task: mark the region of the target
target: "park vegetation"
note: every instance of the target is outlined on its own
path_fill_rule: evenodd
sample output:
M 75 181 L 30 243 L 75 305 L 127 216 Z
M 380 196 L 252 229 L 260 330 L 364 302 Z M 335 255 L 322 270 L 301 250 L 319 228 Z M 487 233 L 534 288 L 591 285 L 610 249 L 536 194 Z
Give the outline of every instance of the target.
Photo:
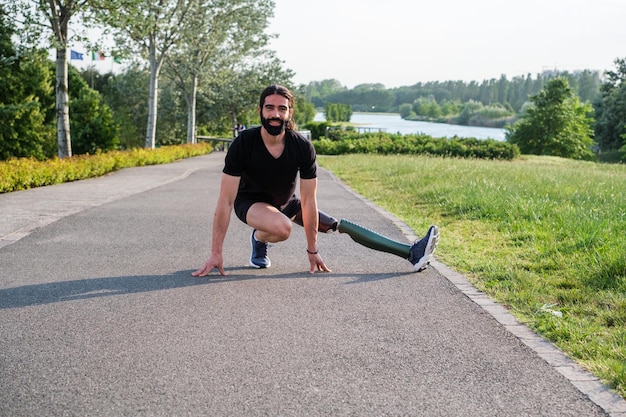
M 3 193 L 97 177 L 125 168 L 170 163 L 182 159 L 211 153 L 214 149 L 212 143 L 201 143 L 170 146 L 156 149 L 137 148 L 127 151 L 121 151 L 99 152 L 94 155 L 78 155 L 61 159 L 57 157 L 43 161 L 32 158 L 16 158 L 5 161 L 0 161 L 0 193 Z
M 410 135 L 392 134 L 381 132 L 360 134 L 350 130 L 333 130 L 329 132 L 329 137 L 323 137 L 313 142 L 316 152 L 321 155 L 369 154 L 392 155 L 427 155 L 462 158 L 500 159 L 509 160 L 516 158 L 520 155 L 519 148 L 515 145 L 491 139 L 459 138 L 434 138 L 427 135 Z
M 530 98 L 530 104 L 520 120 L 513 126 L 509 128 L 506 136 L 507 142 L 517 145 L 523 154 L 548 155 L 575 159 L 594 160 L 595 156 L 592 150 L 593 140 L 593 135 L 591 114 L 593 110 L 590 104 L 582 104 L 569 86 L 567 79 L 558 77 L 549 81 L 545 88 Z
M 348 89 L 331 79 L 299 87 L 291 84 L 292 73 L 266 48 L 268 39 L 264 32 L 272 12 L 272 1 L 240 0 L 217 2 L 199 12 L 197 3 L 169 0 L 157 3 L 145 0 L 52 1 L 30 9 L 35 3 L 21 0 L 0 5 L 0 161 L 0 193 L 98 176 L 125 167 L 162 163 L 211 152 L 211 144 L 194 144 L 197 134 L 231 138 L 234 123 L 257 124 L 258 93 L 268 84 L 281 83 L 296 91 L 296 123 L 312 131 L 321 164 L 368 198 L 403 219 L 412 229 L 421 230 L 431 222 L 440 224 L 444 235 L 438 255 L 442 261 L 470 277 L 474 284 L 511 309 L 514 314 L 602 378 L 621 395 L 626 395 L 626 299 L 624 187 L 626 176 L 623 165 L 583 161 L 611 151 L 626 154 L 626 60 L 616 59 L 616 69 L 603 74 L 588 70 L 573 74 L 554 72 L 478 82 L 445 81 L 388 89 L 380 84 L 367 84 Z M 398 112 L 407 119 L 440 121 L 472 125 L 508 126 L 507 142 L 461 138 L 433 138 L 422 135 L 358 134 L 347 127 L 336 129 L 334 122 L 311 123 L 318 107 L 345 123 L 352 111 Z M 81 72 L 68 63 L 70 21 L 79 16 L 114 33 L 117 43 L 105 56 L 117 56 L 127 61 L 122 72 L 101 74 L 90 68 Z M 57 53 L 54 63 L 48 59 L 48 49 L 37 46 L 43 38 Z
M 325 109 L 324 113 L 326 121 L 331 122 L 349 122 L 351 118 L 353 112 L 351 106 L 347 104 L 331 103 L 327 103 Z
M 0 3 L 0 43 L 3 48 L 0 64 L 28 74 L 14 74 L 7 84 L 47 65 L 48 49 L 55 49 L 54 72 L 29 79 L 44 85 L 52 85 L 55 99 L 50 122 L 49 108 L 42 107 L 49 102 L 50 91 L 42 104 L 29 83 L 13 89 L 12 99 L 15 103 L 6 117 L 23 121 L 22 112 L 46 114 L 42 123 L 47 129 L 51 124 L 57 133 L 56 146 L 58 156 L 62 158 L 73 155 L 70 123 L 75 124 L 70 109 L 72 99 L 69 78 L 70 51 L 74 43 L 81 41 L 104 59 L 124 60 L 127 71 L 120 76 L 110 74 L 102 90 L 96 89 L 92 73 L 85 78 L 118 120 L 134 122 L 141 117 L 141 125 L 134 125 L 132 131 L 141 132 L 141 146 L 152 148 L 173 140 L 195 142 L 196 131 L 204 130 L 198 124 L 215 116 L 215 112 L 231 126 L 244 120 L 258 97 L 258 91 L 271 82 L 288 84 L 293 72 L 282 68 L 282 63 L 267 46 L 270 36 L 264 32 L 273 13 L 273 2 L 269 0 L 200 1 L 168 0 L 157 3 L 145 0 L 53 0 L 49 2 L 32 2 L 28 0 Z M 81 28 L 99 30 L 116 44 L 103 51 L 102 39 L 87 39 Z M 108 89 L 124 92 L 129 102 L 117 101 L 119 108 L 112 107 L 114 97 L 104 97 Z M 29 132 L 32 139 L 42 142 L 51 140 L 43 132 L 34 130 Z M 92 142 L 100 145 L 101 139 L 97 130 L 90 133 Z M 165 129 L 161 129 L 157 115 L 171 116 L 165 123 Z M 141 94 L 132 98 L 125 86 Z M 169 136 L 173 129 L 177 135 L 173 138 Z M 164 111 L 157 111 L 161 103 Z M 142 105 L 134 106 L 139 99 Z M 46 145 L 46 157 L 50 156 Z M 106 151 L 106 146 L 97 146 Z
M 575 73 L 548 71 L 534 75 L 517 76 L 509 79 L 505 76 L 480 82 L 448 81 L 435 81 L 388 89 L 382 84 L 362 84 L 349 89 L 333 79 L 312 82 L 304 87 L 304 96 L 316 106 L 323 108 L 327 102 L 349 104 L 356 111 L 397 112 L 405 119 L 491 127 L 510 127 L 524 117 L 533 100 L 554 78 L 565 79 L 571 92 L 587 110 L 584 116 L 577 114 L 590 124 L 595 150 L 603 161 L 625 159 L 626 148 L 622 149 L 626 132 L 626 61 L 618 58 L 615 62 L 616 69 L 603 71 L 583 70 Z
M 296 124 L 316 132 L 315 138 L 328 136 L 311 123 L 317 108 L 322 104 L 329 124 L 346 123 L 353 111 L 399 111 L 404 118 L 419 120 L 423 119 L 473 125 L 506 126 L 510 131 L 509 142 L 518 145 L 522 152 L 589 159 L 621 152 L 626 132 L 626 113 L 623 108 L 626 86 L 623 60 L 616 60 L 617 71 L 607 71 L 605 83 L 597 72 L 586 70 L 574 74 L 551 72 L 537 75 L 467 83 L 458 81 L 419 83 L 412 86 L 386 89 L 380 84 L 361 85 L 349 90 L 330 80 L 298 87 L 290 84 L 292 72 L 282 67 L 272 51 L 265 49 L 268 39 L 264 32 L 267 20 L 250 19 L 256 9 L 271 17 L 269 3 L 240 0 L 199 13 L 185 2 L 172 0 L 147 9 L 155 16 L 152 29 L 141 26 L 143 0 L 135 0 L 118 5 L 114 0 L 82 2 L 66 1 L 74 13 L 66 16 L 69 21 L 74 14 L 82 16 L 82 23 L 104 26 L 115 34 L 116 49 L 102 55 L 127 61 L 122 72 L 101 74 L 90 68 L 80 72 L 70 65 L 66 71 L 61 53 L 53 64 L 35 41 L 38 27 L 52 26 L 47 32 L 54 35 L 50 45 L 60 50 L 57 28 L 52 23 L 61 16 L 54 10 L 33 8 L 32 3 L 21 0 L 0 8 L 0 71 L 4 76 L 0 81 L 3 102 L 0 106 L 0 159 L 31 157 L 39 159 L 117 150 L 196 142 L 197 135 L 231 137 L 233 124 L 240 123 L 249 126 L 259 123 L 256 111 L 258 91 L 270 83 L 282 83 L 296 91 Z M 537 114 L 544 111 L 533 102 L 554 79 L 567 80 L 568 104 L 577 97 L 576 112 L 563 125 L 537 128 Z M 67 99 L 59 99 L 59 77 L 68 77 Z M 197 23 L 188 27 L 177 24 L 185 17 Z M 65 110 L 60 103 L 67 103 L 69 121 L 65 122 Z M 523 132 L 536 136 L 518 141 Z M 156 28 L 161 31 L 156 38 L 150 31 Z M 233 13 L 234 7 L 251 13 Z M 22 23 L 13 16 L 25 16 Z M 586 151 L 593 146 L 595 155 Z M 66 48 L 71 40 L 64 38 Z

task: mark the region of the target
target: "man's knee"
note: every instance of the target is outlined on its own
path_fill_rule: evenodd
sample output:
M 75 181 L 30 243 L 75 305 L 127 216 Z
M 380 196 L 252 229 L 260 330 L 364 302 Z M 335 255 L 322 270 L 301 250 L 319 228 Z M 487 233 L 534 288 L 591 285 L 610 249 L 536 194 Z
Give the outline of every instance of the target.
M 282 220 L 269 224 L 265 227 L 259 227 L 257 230 L 257 238 L 261 238 L 264 242 L 265 241 L 274 243 L 284 241 L 288 239 L 291 233 L 292 227 L 291 221 L 285 217 L 286 221 Z
M 291 233 L 292 227 L 292 223 L 289 219 L 285 218 L 287 221 L 280 222 L 274 229 L 268 232 L 274 235 L 277 242 L 287 240 Z

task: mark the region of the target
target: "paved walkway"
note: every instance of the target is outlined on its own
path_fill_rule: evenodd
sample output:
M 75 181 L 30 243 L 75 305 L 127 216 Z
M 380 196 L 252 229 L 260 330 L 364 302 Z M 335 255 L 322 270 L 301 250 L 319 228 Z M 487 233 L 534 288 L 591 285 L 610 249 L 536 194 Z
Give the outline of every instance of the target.
M 337 233 L 320 236 L 320 251 L 333 273 L 309 275 L 302 229 L 296 228 L 290 240 L 270 247 L 272 269 L 256 270 L 245 266 L 249 253 L 249 229 L 233 217 L 225 245 L 226 277 L 193 278 L 189 273 L 201 266 L 208 254 L 211 221 L 224 154 L 218 153 L 166 165 L 127 169 L 102 178 L 0 195 L 0 416 L 269 416 L 603 416 L 626 416 L 625 402 L 474 288 L 463 277 L 438 262 L 422 273 L 413 273 L 409 263 L 393 255 L 372 251 Z M 322 169 L 318 194 L 321 208 L 339 218 L 347 218 L 399 241 L 416 238 L 404 224 L 350 191 Z

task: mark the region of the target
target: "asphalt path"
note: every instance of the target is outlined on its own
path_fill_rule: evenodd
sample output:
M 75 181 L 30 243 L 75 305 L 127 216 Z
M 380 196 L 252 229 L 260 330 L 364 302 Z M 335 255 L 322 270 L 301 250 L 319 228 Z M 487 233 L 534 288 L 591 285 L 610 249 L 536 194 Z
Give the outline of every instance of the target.
M 216 153 L 166 165 L 126 169 L 106 177 L 0 195 L 0 416 L 577 416 L 626 416 L 625 402 L 467 282 L 463 277 L 439 262 L 417 274 L 406 259 L 362 247 L 343 234 L 335 233 L 319 236 L 320 252 L 333 273 L 310 274 L 303 230 L 296 226 L 289 240 L 270 247 L 271 268 L 261 271 L 248 267 L 250 229 L 233 216 L 224 249 L 227 276 L 191 277 L 208 257 L 212 216 L 217 197 L 224 153 Z M 426 231 L 414 231 L 348 189 L 327 172 L 321 169 L 318 196 L 320 208 L 336 217 L 349 219 L 398 241 L 408 242 Z

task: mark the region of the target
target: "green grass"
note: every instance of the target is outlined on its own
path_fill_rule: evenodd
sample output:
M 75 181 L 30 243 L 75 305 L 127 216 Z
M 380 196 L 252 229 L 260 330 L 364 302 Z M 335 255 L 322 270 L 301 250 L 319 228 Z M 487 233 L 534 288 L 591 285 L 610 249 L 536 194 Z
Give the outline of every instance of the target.
M 522 157 L 512 161 L 500 161 L 409 156 L 347 155 L 343 156 L 318 156 L 320 165 L 330 170 L 353 189 L 401 219 L 418 232 L 435 223 L 441 227 L 441 239 L 437 254 L 437 259 L 467 276 L 474 285 L 508 308 L 520 320 L 548 339 L 597 376 L 622 396 L 626 396 L 626 166 L 583 162 L 551 157 Z M 550 312 L 561 311 L 562 318 Z

